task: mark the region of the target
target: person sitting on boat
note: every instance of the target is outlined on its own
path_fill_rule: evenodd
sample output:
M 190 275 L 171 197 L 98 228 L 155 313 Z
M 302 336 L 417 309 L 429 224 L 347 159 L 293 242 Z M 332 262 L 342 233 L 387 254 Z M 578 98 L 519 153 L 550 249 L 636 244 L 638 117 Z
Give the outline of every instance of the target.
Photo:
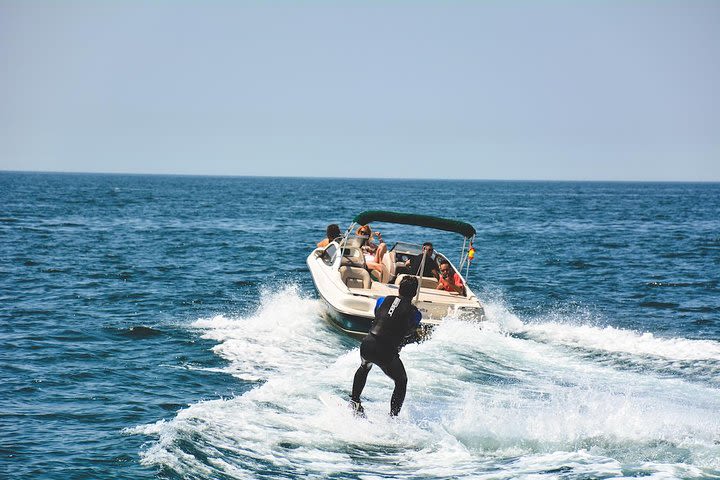
M 419 275 L 420 267 L 422 263 L 423 253 L 425 254 L 425 262 L 423 270 L 423 277 L 433 278 L 437 279 L 440 277 L 438 264 L 432 256 L 434 250 L 431 242 L 425 242 L 422 246 L 422 252 L 409 260 L 404 264 L 408 268 L 408 272 L 412 275 Z
M 407 377 L 404 366 L 400 358 L 399 353 L 407 338 L 415 332 L 421 321 L 422 315 L 412 302 L 418 288 L 418 279 L 413 276 L 403 277 L 399 287 L 399 296 L 380 297 L 377 301 L 375 309 L 375 319 L 368 334 L 363 340 L 360 347 L 361 363 L 354 376 L 350 404 L 357 416 L 364 416 L 364 410 L 361 403 L 360 396 L 365 386 L 368 374 L 374 363 L 378 365 L 386 375 L 392 379 L 395 385 L 391 399 L 390 416 L 398 416 L 406 395 Z
M 357 229 L 356 234 L 361 237 L 367 238 L 362 247 L 362 249 L 365 259 L 365 263 L 368 270 L 372 273 L 375 271 L 382 275 L 382 259 L 387 250 L 387 245 L 383 240 L 380 231 L 373 232 L 369 225 L 363 225 Z M 379 243 L 377 244 L 372 241 L 372 236 L 376 236 Z
M 456 293 L 465 296 L 465 287 L 459 275 L 454 270 L 448 261 L 443 259 L 440 264 L 439 268 L 440 274 L 438 281 L 437 289 Z
M 322 248 L 326 246 L 331 242 L 336 239 L 342 236 L 341 230 L 337 224 L 329 224 L 326 229 L 326 238 L 316 244 L 318 248 Z

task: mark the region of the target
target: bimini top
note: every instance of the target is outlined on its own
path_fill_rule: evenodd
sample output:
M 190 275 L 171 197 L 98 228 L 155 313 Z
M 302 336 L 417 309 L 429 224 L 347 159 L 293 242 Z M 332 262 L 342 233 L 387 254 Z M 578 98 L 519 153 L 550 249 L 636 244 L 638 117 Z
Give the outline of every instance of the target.
M 401 224 L 412 225 L 453 232 L 461 234 L 467 238 L 474 236 L 476 232 L 475 228 L 468 223 L 460 221 L 447 219 L 433 216 L 385 211 L 375 210 L 362 212 L 354 217 L 353 222 L 363 225 L 373 222 L 383 222 Z

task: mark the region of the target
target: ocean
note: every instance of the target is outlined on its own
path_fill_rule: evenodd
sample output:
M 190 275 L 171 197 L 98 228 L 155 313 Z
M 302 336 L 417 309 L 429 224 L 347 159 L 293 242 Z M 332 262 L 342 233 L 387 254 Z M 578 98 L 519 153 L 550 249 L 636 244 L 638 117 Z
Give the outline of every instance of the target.
M 720 184 L 383 180 L 24 173 L 0 173 L 0 478 L 190 478 L 475 479 L 720 478 Z M 359 361 L 358 342 L 329 326 L 304 261 L 330 222 L 346 228 L 356 213 L 373 209 L 421 213 L 465 220 L 477 228 L 476 255 L 467 279 L 486 307 L 486 323 L 447 318 L 426 342 L 407 346 L 401 353 L 409 378 L 406 402 L 398 419 L 387 417 L 392 382 L 374 368 L 363 395 L 368 421 L 325 407 L 317 397 L 322 391 L 346 396 Z M 463 241 L 457 234 L 377 223 L 386 241 L 431 242 L 454 261 Z

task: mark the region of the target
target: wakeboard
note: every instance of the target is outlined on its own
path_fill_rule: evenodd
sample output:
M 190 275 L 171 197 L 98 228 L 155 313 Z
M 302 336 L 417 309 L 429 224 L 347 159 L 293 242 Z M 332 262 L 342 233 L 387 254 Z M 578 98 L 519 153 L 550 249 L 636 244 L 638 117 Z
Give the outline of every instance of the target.
M 359 418 L 365 418 L 365 414 L 355 414 L 355 413 L 350 405 L 349 401 L 342 398 L 337 395 L 325 392 L 318 393 L 318 397 L 325 406 L 330 409 L 338 409 L 345 410 L 349 412 L 355 416 Z

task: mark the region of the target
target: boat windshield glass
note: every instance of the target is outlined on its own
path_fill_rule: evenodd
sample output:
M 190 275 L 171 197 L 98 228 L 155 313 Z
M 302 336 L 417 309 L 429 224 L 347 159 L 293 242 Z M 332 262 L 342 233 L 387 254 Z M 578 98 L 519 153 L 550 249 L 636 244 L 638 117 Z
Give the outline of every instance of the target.
M 395 251 L 398 253 L 402 253 L 412 255 L 417 255 L 422 253 L 422 246 L 414 244 L 403 242 L 397 242 L 389 251 Z
M 367 241 L 367 237 L 356 236 L 352 236 L 352 237 L 347 238 L 347 240 L 343 242 L 341 242 L 343 246 L 348 247 L 359 247 L 363 246 L 366 242 Z
M 331 265 L 334 261 L 337 251 L 338 246 L 334 243 L 332 243 L 321 253 L 321 257 L 327 265 Z

